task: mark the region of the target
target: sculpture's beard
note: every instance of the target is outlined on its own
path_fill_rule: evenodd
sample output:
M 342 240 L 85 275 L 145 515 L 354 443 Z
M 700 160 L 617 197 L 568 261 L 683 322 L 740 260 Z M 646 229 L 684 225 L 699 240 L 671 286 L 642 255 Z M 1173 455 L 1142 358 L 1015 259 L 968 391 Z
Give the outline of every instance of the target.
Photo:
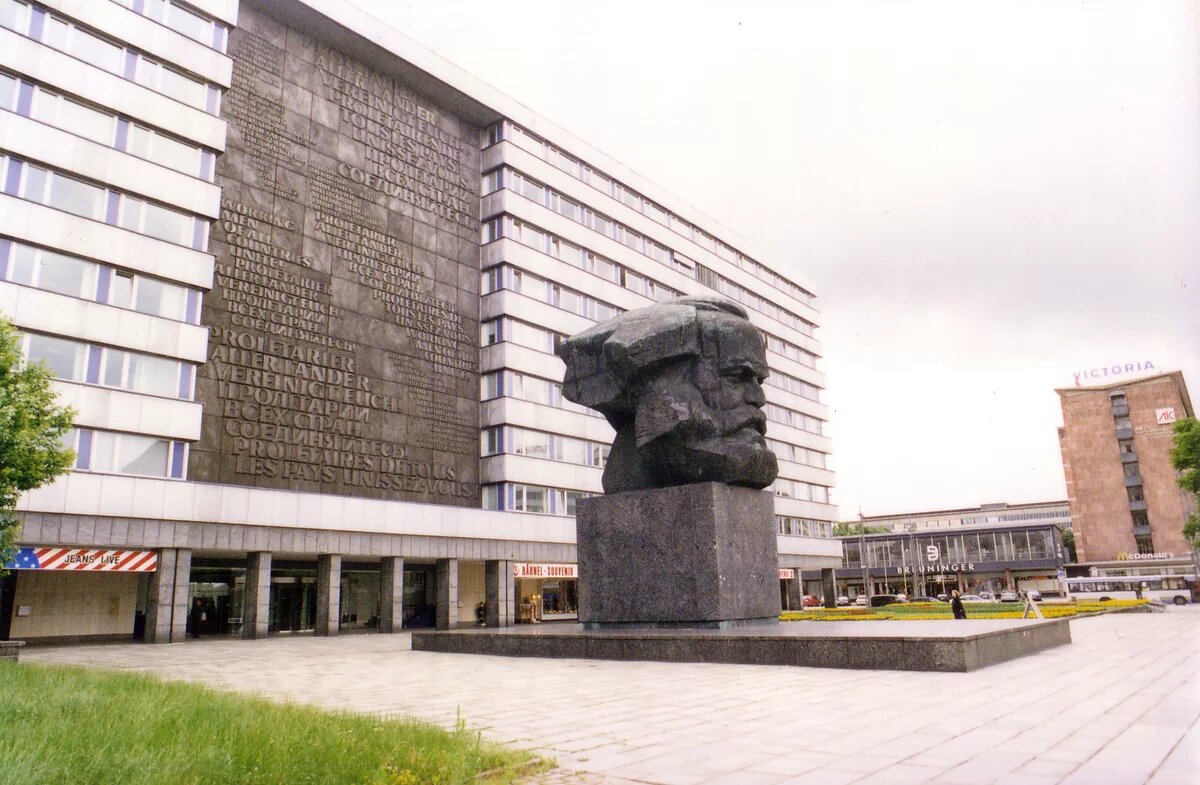
M 661 484 L 681 484 L 699 482 L 718 482 L 764 489 L 775 480 L 778 472 L 777 459 L 765 442 L 765 415 L 754 406 L 744 406 L 734 410 L 722 411 L 708 409 L 682 422 L 669 433 L 638 448 L 638 456 Z

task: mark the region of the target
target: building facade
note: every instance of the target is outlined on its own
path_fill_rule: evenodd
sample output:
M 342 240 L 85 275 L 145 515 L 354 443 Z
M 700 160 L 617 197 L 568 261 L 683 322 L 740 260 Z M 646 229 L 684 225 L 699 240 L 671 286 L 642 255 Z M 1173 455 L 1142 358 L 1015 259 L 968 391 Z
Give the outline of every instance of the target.
M 863 594 L 905 594 L 909 596 L 936 596 L 956 589 L 963 593 L 996 595 L 1005 590 L 1023 591 L 1038 590 L 1045 596 L 1059 596 L 1063 591 L 1063 555 L 1061 545 L 1061 528 L 1054 522 L 1031 523 L 1001 525 L 969 524 L 944 530 L 915 528 L 901 533 L 878 533 L 839 537 L 843 552 L 842 564 L 834 574 L 838 593 L 852 599 Z M 806 592 L 821 597 L 821 571 L 805 570 L 802 575 Z
M 0 591 L 0 636 L 36 640 L 138 636 L 168 642 L 192 633 L 258 636 L 280 632 L 394 631 L 404 626 L 570 619 L 575 607 L 573 505 L 599 486 L 613 432 L 603 419 L 562 399 L 556 346 L 563 338 L 629 309 L 681 295 L 720 294 L 745 306 L 767 342 L 772 373 L 767 382 L 769 435 L 782 467 L 774 487 L 783 591 L 798 592 L 797 570 L 836 564 L 841 550 L 830 537 L 835 518 L 814 287 L 767 265 L 744 243 L 676 198 L 342 1 L 0 0 L 0 310 L 21 329 L 26 356 L 51 368 L 59 397 L 77 409 L 74 472 L 22 498 L 19 558 Z
M 1131 554 L 1147 556 L 1157 554 L 1185 557 L 1190 550 L 1181 532 L 1184 522 L 1193 509 L 1191 497 L 1180 488 L 1169 455 L 1173 442 L 1173 423 L 1178 419 L 1196 416 L 1181 372 L 1173 372 L 1101 386 L 1058 389 L 1065 424 L 1058 431 L 1079 562 L 1103 562 L 1121 559 Z
M 883 528 L 896 533 L 956 528 L 966 526 L 1000 525 L 1036 522 L 1053 524 L 1064 530 L 1071 529 L 1071 516 L 1068 502 L 1064 500 L 1023 504 L 991 503 L 977 507 L 917 512 L 900 514 L 861 517 L 851 525 L 862 525 L 872 529 Z

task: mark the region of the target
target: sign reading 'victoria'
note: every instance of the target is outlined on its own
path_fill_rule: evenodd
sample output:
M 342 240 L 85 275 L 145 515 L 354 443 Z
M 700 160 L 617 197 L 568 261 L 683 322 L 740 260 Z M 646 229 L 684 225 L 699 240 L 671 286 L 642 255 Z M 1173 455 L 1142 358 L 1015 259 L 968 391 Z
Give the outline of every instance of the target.
M 224 97 L 223 116 L 229 121 L 228 148 L 217 164 L 222 197 L 220 221 L 212 233 L 217 278 L 204 303 L 203 321 L 210 329 L 209 358 L 198 377 L 198 398 L 205 404 L 204 433 L 191 452 L 190 477 L 195 480 L 460 505 L 478 505 L 478 129 L 391 79 L 245 5 L 228 46 L 234 62 L 232 86 Z

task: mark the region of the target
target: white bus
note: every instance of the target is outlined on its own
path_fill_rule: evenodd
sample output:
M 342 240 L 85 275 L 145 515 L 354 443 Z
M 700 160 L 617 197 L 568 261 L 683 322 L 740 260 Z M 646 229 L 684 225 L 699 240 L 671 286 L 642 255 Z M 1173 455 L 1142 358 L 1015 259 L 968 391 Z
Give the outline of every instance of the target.
M 1143 575 L 1137 576 L 1074 577 L 1066 579 L 1068 597 L 1102 601 L 1120 599 L 1134 599 L 1138 597 L 1139 591 L 1142 598 L 1179 605 L 1188 604 L 1191 591 L 1184 576 Z

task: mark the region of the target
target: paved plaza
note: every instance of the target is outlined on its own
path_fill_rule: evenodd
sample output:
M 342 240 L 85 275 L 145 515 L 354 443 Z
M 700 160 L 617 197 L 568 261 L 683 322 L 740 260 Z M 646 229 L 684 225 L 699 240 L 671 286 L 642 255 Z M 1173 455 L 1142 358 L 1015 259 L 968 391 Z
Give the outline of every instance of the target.
M 1159 613 L 1110 615 L 1072 621 L 1073 644 L 970 673 L 864 671 L 758 666 L 496 658 L 410 651 L 408 635 L 278 638 L 260 641 L 203 640 L 176 645 L 120 645 L 35 648 L 22 653 L 22 662 L 65 663 L 145 672 L 291 701 L 428 720 L 451 729 L 460 717 L 491 740 L 530 749 L 557 760 L 561 768 L 532 780 L 540 785 L 627 785 L 634 783 L 729 785 L 905 785 L 909 783 L 1062 785 L 1200 785 L 1200 607 L 1188 606 Z

